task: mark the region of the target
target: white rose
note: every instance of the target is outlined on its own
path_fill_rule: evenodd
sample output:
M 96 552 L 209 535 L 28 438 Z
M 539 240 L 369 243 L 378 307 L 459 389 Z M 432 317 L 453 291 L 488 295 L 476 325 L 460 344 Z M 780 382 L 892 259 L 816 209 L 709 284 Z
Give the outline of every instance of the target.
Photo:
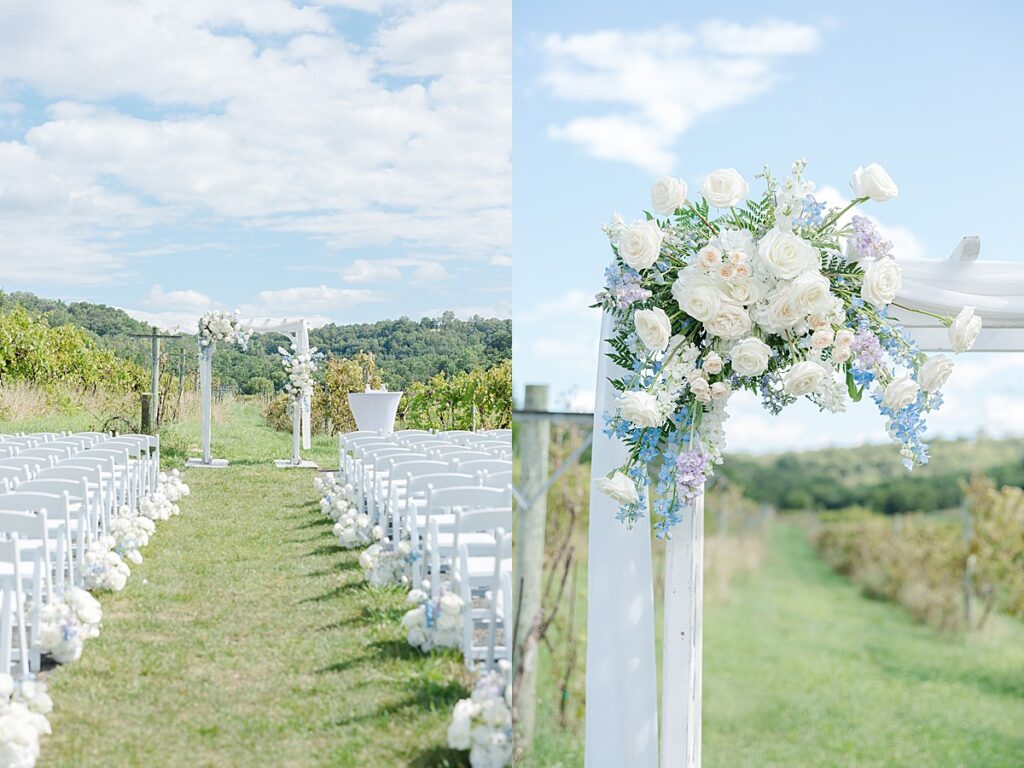
M 982 327 L 982 318 L 975 316 L 975 307 L 964 307 L 954 320 L 949 329 L 949 335 L 954 351 L 958 353 L 969 351 L 974 345 Z
M 917 380 L 924 391 L 931 393 L 938 391 L 948 380 L 953 369 L 953 362 L 942 354 L 937 356 L 929 357 L 919 370 Z
M 792 303 L 803 315 L 821 314 L 826 312 L 831 308 L 832 296 L 828 279 L 819 272 L 805 272 L 797 276 L 790 285 L 790 294 Z
M 733 207 L 742 201 L 748 193 L 748 184 L 740 174 L 734 168 L 714 170 L 705 180 L 701 188 L 701 194 L 710 205 L 716 208 L 721 209 Z
M 642 270 L 650 267 L 656 262 L 660 254 L 663 232 L 655 221 L 644 221 L 632 224 L 624 230 L 618 239 L 617 246 L 619 255 L 625 263 L 637 270 Z
M 715 352 L 711 352 L 703 358 L 702 369 L 706 372 L 713 375 L 721 372 L 723 368 L 723 361 L 720 355 Z
M 882 401 L 882 406 L 890 409 L 894 412 L 898 412 L 909 405 L 917 398 L 920 388 L 917 382 L 904 375 L 892 381 L 884 390 Z
M 634 482 L 628 476 L 621 472 L 616 472 L 610 477 L 603 477 L 597 480 L 597 487 L 600 492 L 621 504 L 630 505 L 638 500 L 638 493 Z
M 834 333 L 831 328 L 826 327 L 818 330 L 813 333 L 811 337 L 811 346 L 813 349 L 820 350 L 827 348 L 834 342 Z
M 837 346 L 832 353 L 832 360 L 838 364 L 842 364 L 849 360 L 852 355 L 851 350 L 849 346 Z
M 902 270 L 892 259 L 879 259 L 868 262 L 864 270 L 864 278 L 861 293 L 862 298 L 869 303 L 877 307 L 882 308 L 892 303 L 902 285 Z
M 776 333 L 792 328 L 804 318 L 802 314 L 792 301 L 791 293 L 786 286 L 775 290 L 769 297 L 767 303 L 759 308 L 760 324 L 770 331 Z
M 643 343 L 652 351 L 661 352 L 667 347 L 671 334 L 671 323 L 665 311 L 657 308 L 639 310 L 634 313 L 634 322 L 637 334 Z
M 898 187 L 882 166 L 876 163 L 872 163 L 866 168 L 859 167 L 854 171 L 852 179 L 852 186 L 857 197 L 867 197 L 876 202 L 885 202 L 898 196 Z
M 739 375 L 747 377 L 759 375 L 766 372 L 771 355 L 771 348 L 761 340 L 755 337 L 750 337 L 739 342 L 731 349 L 732 370 Z
M 762 260 L 776 276 L 790 281 L 802 273 L 820 268 L 820 258 L 818 252 L 811 243 L 799 236 L 775 227 L 760 240 L 758 246 L 758 254 Z
M 836 333 L 835 340 L 836 346 L 845 347 L 851 345 L 854 339 L 854 333 L 848 329 L 841 329 Z
M 798 362 L 783 374 L 782 380 L 786 393 L 796 398 L 810 393 L 817 389 L 826 375 L 826 370 L 821 364 L 815 361 L 809 360 Z
M 671 215 L 685 204 L 687 193 L 687 185 L 683 180 L 663 175 L 654 185 L 651 190 L 652 205 L 655 212 L 662 215 Z
M 656 398 L 648 392 L 638 391 L 629 391 L 621 394 L 618 400 L 619 413 L 626 420 L 639 427 L 655 427 L 661 424 L 663 417 Z
M 713 399 L 720 400 L 728 397 L 730 393 L 731 389 L 728 383 L 720 381 L 711 385 L 710 389 L 711 395 Z
M 698 401 L 706 403 L 711 400 L 711 387 L 706 379 L 699 377 L 689 381 L 689 390 Z
M 705 269 L 710 269 L 720 264 L 722 259 L 721 252 L 713 246 L 707 245 L 700 249 L 698 253 L 698 261 Z
M 736 303 L 744 305 L 748 305 L 756 303 L 764 295 L 765 291 L 763 284 L 751 279 L 736 279 L 729 282 L 722 286 L 723 293 L 726 298 Z M 740 267 L 736 267 L 736 276 L 739 277 Z
M 704 323 L 705 330 L 712 335 L 726 339 L 736 339 L 746 335 L 750 330 L 752 325 L 749 312 L 741 306 L 730 302 L 722 302 L 716 315 Z
M 721 295 L 716 285 L 707 277 L 695 272 L 688 270 L 682 273 L 673 284 L 671 291 L 680 308 L 689 316 L 701 322 L 705 322 L 718 313 L 721 302 Z

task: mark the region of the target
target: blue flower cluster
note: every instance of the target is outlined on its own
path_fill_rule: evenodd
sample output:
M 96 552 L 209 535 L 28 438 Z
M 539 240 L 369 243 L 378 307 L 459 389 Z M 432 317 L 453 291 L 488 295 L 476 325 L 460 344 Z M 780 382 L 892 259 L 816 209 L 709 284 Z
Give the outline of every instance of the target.
M 642 279 L 638 272 L 630 267 L 620 263 L 616 260 L 605 269 L 606 288 L 595 296 L 595 301 L 603 306 L 620 310 L 624 310 L 634 303 L 651 298 L 652 292 L 642 286 Z

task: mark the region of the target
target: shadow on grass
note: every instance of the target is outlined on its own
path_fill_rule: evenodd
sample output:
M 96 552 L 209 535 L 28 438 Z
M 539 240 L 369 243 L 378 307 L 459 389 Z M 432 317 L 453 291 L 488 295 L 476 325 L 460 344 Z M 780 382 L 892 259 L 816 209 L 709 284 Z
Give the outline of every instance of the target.
M 469 694 L 459 681 L 438 682 L 413 679 L 409 684 L 410 695 L 399 700 L 384 704 L 376 709 L 336 721 L 334 725 L 342 727 L 374 721 L 379 719 L 390 720 L 398 716 L 416 715 L 423 712 L 450 711 L 456 702 Z
M 340 553 L 342 551 L 336 543 L 331 544 L 325 544 L 309 552 L 307 556 L 312 557 L 328 555 Z M 322 537 L 316 537 L 307 541 L 314 541 Z
M 385 660 L 396 661 L 424 661 L 424 653 L 410 646 L 405 639 L 399 640 L 382 640 L 369 644 L 370 652 L 324 666 L 316 670 L 317 674 L 328 674 L 344 672 L 364 666 L 370 666 L 375 665 Z
M 415 755 L 408 764 L 409 768 L 465 768 L 469 766 L 468 752 L 463 752 L 441 747 L 433 747 Z
M 302 530 L 314 528 L 333 528 L 334 521 L 329 517 L 325 515 L 319 515 L 312 518 L 297 527 L 296 530 Z

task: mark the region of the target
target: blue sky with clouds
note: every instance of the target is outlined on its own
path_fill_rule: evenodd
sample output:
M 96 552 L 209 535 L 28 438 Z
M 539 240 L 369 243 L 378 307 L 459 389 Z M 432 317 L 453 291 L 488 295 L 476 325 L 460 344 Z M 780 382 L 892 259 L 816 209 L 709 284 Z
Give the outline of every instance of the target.
M 211 308 L 240 308 L 243 314 L 346 322 L 441 313 L 509 316 L 511 291 L 510 9 L 504 0 L 149 0 L 128 4 L 106 0 L 14 0 L 0 4 L 0 287 L 62 298 L 105 302 L 166 326 L 193 323 L 198 314 Z
M 619 3 L 591 2 L 584 13 L 567 3 L 517 2 L 514 33 L 514 109 L 515 383 L 549 382 L 558 397 L 582 408 L 592 404 L 599 316 L 587 308 L 611 253 L 600 227 L 614 211 L 634 219 L 648 204 L 648 188 L 659 175 L 668 174 L 686 178 L 693 192 L 710 169 L 734 166 L 751 180 L 764 163 L 783 173 L 794 158 L 809 159 L 808 175 L 833 195 L 848 191 L 851 170 L 874 161 L 884 165 L 900 185 L 900 198 L 872 209 L 903 258 L 946 258 L 964 234 L 982 236 L 982 259 L 1020 260 L 1019 184 L 1024 175 L 1024 154 L 1019 137 L 1023 109 L 1006 87 L 1024 67 L 1024 52 L 1017 39 L 1022 12 L 1009 4 L 944 5 L 941 13 L 870 1 L 853 4 L 774 3 L 736 2 L 717 7 L 669 2 L 631 2 L 628 14 Z M 1024 356 L 960 356 L 943 411 L 930 421 L 936 433 L 1024 433 L 1024 408 L 1017 404 Z M 761 413 L 756 402 L 738 396 L 731 407 L 730 444 L 740 450 L 885 440 L 881 423 L 867 403 L 842 416 L 819 415 L 812 406 L 795 408 L 779 421 Z

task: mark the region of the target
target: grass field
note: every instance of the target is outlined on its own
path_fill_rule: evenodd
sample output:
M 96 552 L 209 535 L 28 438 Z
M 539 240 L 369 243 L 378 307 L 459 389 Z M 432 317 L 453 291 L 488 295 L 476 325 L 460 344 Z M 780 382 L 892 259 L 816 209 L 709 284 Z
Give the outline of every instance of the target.
M 1007 620 L 997 621 L 983 636 L 947 637 L 914 622 L 896 605 L 870 600 L 816 557 L 798 526 L 781 522 L 774 528 L 767 562 L 756 575 L 733 587 L 727 599 L 706 606 L 705 622 L 704 765 L 708 768 L 881 768 L 917 766 L 932 768 L 1018 768 L 1024 764 L 1024 626 Z M 544 690 L 537 747 L 527 767 L 582 766 L 582 669 L 568 693 L 568 728 L 557 723 L 561 692 L 552 684 Z M 585 628 L 585 599 L 581 599 L 576 626 Z M 556 671 L 548 656 L 546 672 Z
M 123 593 L 101 596 L 104 612 L 102 637 L 88 643 L 81 661 L 48 674 L 54 703 L 53 735 L 43 740 L 41 766 L 430 766 L 463 765 L 462 757 L 443 748 L 451 707 L 467 690 L 457 654 L 425 656 L 408 646 L 399 627 L 404 593 L 371 591 L 363 584 L 355 552 L 337 548 L 329 519 L 320 513 L 312 484 L 313 470 L 277 470 L 270 460 L 289 456 L 290 436 L 268 430 L 255 406 L 230 406 L 223 422 L 214 424 L 214 455 L 232 460 L 229 469 L 184 471 L 193 494 L 182 503 L 182 516 L 162 523 Z M 199 426 L 193 424 L 164 432 L 165 464 L 178 464 L 198 450 Z M 334 440 L 319 438 L 308 456 L 326 466 L 337 466 Z M 8 423 L 0 429 L 26 428 Z

